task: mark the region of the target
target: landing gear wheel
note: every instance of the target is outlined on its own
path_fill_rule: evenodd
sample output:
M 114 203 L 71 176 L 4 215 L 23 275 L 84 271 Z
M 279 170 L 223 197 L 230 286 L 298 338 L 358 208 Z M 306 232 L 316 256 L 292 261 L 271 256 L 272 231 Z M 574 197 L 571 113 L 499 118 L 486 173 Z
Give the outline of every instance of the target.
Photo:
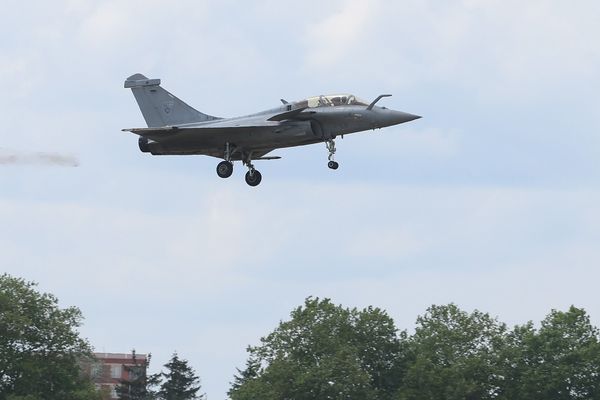
M 335 161 L 329 161 L 328 164 L 328 168 L 332 169 L 333 170 L 337 170 L 339 166 L 339 164 Z
M 261 183 L 262 178 L 261 174 L 259 171 L 255 170 L 251 170 L 246 173 L 245 178 L 246 183 L 251 186 L 256 186 Z
M 223 178 L 227 178 L 231 176 L 233 172 L 233 163 L 232 163 L 228 161 L 221 161 L 217 166 L 216 170 L 219 177 Z

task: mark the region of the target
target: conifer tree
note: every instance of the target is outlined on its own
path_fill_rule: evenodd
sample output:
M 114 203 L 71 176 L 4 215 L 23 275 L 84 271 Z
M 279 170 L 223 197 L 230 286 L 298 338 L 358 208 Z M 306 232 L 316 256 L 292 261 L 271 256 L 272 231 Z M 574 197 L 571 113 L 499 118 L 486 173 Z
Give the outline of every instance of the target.
M 123 365 L 123 367 L 126 372 L 127 377 L 126 379 L 122 379 L 115 389 L 120 400 L 147 400 L 152 398 L 152 393 L 148 390 L 148 385 L 147 368 L 148 370 L 150 356 L 145 360 L 141 361 L 137 359 L 135 350 L 132 350 L 132 357 L 133 365 Z
M 204 394 L 198 394 L 201 387 L 199 378 L 195 373 L 192 367 L 188 365 L 188 361 L 180 358 L 175 352 L 170 361 L 164 365 L 168 372 L 162 372 L 161 375 L 165 380 L 161 385 L 159 392 L 159 398 L 166 400 L 197 400 L 204 399 Z

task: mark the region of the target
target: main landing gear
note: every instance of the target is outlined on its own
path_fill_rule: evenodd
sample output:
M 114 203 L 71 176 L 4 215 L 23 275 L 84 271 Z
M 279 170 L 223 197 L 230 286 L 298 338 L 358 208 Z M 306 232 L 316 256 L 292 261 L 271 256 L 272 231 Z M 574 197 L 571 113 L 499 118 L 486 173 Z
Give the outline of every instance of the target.
M 248 170 L 245 176 L 245 180 L 248 185 L 253 187 L 259 185 L 262 179 L 262 175 L 259 171 L 255 169 L 254 165 L 251 162 L 251 153 L 245 153 L 243 159 L 242 158 L 243 164 L 247 166 Z
M 230 144 L 226 143 L 225 147 L 224 156 L 224 161 L 220 162 L 217 166 L 216 170 L 219 177 L 223 178 L 227 178 L 231 176 L 233 172 L 233 164 L 231 161 L 231 153 Z
M 249 162 L 243 161 L 249 169 L 245 176 L 245 180 L 248 185 L 253 186 L 257 186 L 262 181 L 262 176 L 260 172 L 254 168 L 253 164 Z M 219 177 L 223 178 L 227 178 L 231 176 L 233 172 L 233 163 L 229 161 L 221 161 L 217 166 L 216 170 Z
M 328 158 L 328 168 L 333 169 L 331 170 L 336 170 L 340 167 L 339 166 L 338 162 L 334 161 L 334 157 L 336 150 L 335 143 L 334 139 L 330 139 L 325 142 L 327 149 L 329 153 Z
M 256 186 L 260 183 L 262 179 L 262 175 L 259 171 L 252 168 L 246 173 L 245 178 L 246 183 L 251 186 Z
M 254 187 L 261 183 L 262 177 L 261 173 L 257 170 L 255 168 L 251 161 L 252 152 L 248 153 L 242 152 L 242 161 L 244 165 L 248 167 L 248 171 L 245 176 L 245 180 L 248 185 Z M 233 152 L 231 150 L 228 142 L 225 147 L 224 158 L 225 160 L 220 162 L 217 166 L 216 170 L 219 177 L 223 178 L 227 178 L 231 176 L 233 172 L 233 163 L 231 160 L 231 156 Z
M 231 176 L 233 172 L 233 163 L 230 161 L 221 161 L 217 166 L 216 170 L 219 177 L 223 178 L 227 178 Z

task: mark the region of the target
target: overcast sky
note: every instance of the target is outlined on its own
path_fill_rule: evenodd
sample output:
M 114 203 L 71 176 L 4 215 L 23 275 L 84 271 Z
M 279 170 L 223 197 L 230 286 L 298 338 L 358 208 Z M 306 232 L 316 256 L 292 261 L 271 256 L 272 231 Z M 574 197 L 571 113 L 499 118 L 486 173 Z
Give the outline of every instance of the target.
M 194 366 L 210 399 L 224 399 L 236 368 L 245 365 L 245 346 L 256 344 L 308 296 L 328 297 L 348 307 L 378 306 L 387 310 L 401 329 L 414 330 L 414 321 L 429 305 L 454 302 L 466 310 L 481 309 L 512 325 L 542 318 L 553 308 L 584 307 L 600 325 L 598 291 L 600 251 L 600 44 L 600 1 L 481 0 L 445 1 L 163 1 L 4 1 L 0 18 L 0 74 L 4 94 L 0 98 L 0 266 L 6 272 L 38 282 L 41 289 L 58 295 L 62 306 L 77 305 L 86 317 L 81 331 L 99 351 L 152 353 L 154 371 L 176 350 Z M 322 93 L 349 92 L 366 99 L 392 92 L 381 104 L 425 117 L 412 123 L 338 139 L 339 171 L 328 170 L 325 145 L 275 151 L 283 160 L 256 162 L 264 178 L 257 188 L 246 186 L 240 164 L 229 180 L 216 177 L 217 159 L 205 157 L 155 157 L 139 152 L 136 136 L 119 129 L 146 126 L 131 93 L 122 87 L 125 77 L 137 72 L 162 80 L 163 86 L 204 113 L 221 116 L 242 115 L 277 106 L 280 98 L 295 100 Z

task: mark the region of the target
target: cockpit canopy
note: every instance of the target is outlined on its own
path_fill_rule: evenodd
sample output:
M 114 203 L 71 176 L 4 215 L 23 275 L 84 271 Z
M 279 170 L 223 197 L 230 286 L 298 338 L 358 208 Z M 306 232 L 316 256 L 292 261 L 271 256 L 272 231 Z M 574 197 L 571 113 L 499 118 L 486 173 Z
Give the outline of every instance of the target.
M 311 108 L 322 107 L 331 107 L 349 105 L 362 105 L 366 106 L 369 105 L 362 100 L 351 94 L 336 94 L 334 95 L 323 95 L 310 97 L 307 99 L 296 102 L 295 105 L 297 107 L 307 107 Z

